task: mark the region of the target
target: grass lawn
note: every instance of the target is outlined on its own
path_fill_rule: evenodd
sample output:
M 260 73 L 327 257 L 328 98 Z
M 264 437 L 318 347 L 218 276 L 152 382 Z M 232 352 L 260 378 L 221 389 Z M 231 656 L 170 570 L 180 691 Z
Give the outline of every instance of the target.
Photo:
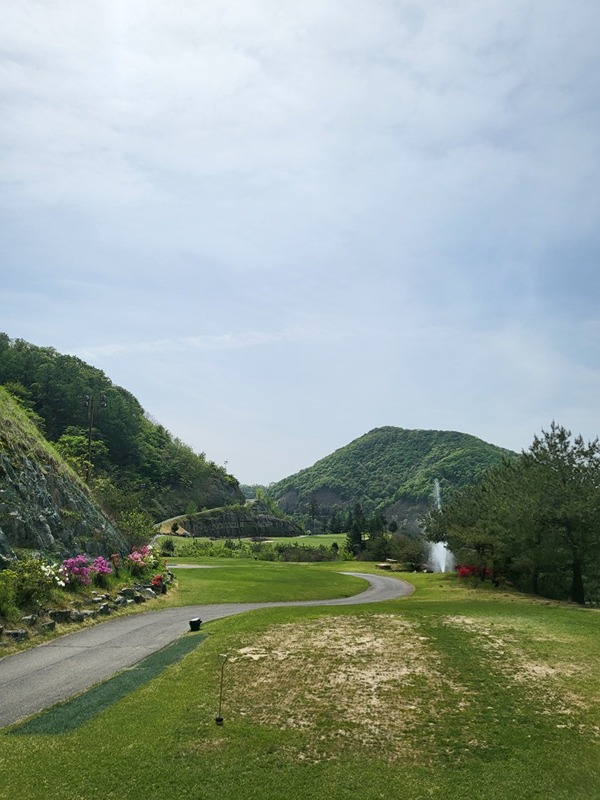
M 285 544 L 293 544 L 316 547 L 321 546 L 329 547 L 336 542 L 341 549 L 346 543 L 347 537 L 345 533 L 340 534 L 327 534 L 307 535 L 292 537 L 275 537 L 257 541 L 267 542 L 276 544 L 280 543 Z M 158 540 L 159 545 L 166 540 L 170 540 L 175 544 L 176 554 L 187 549 L 192 545 L 194 541 L 203 542 L 212 541 L 206 537 L 189 538 L 173 536 L 161 536 Z M 244 538 L 242 541 L 251 541 Z M 214 540 L 218 542 L 223 540 Z
M 337 543 L 340 548 L 346 544 L 347 535 L 344 533 L 340 534 L 319 534 L 294 537 L 275 537 L 269 541 L 276 543 L 291 544 L 297 544 L 305 546 L 312 546 L 316 547 L 320 546 L 331 547 L 332 543 Z
M 199 561 L 192 559 L 176 560 L 180 563 L 189 563 L 191 568 L 174 570 L 178 583 L 178 590 L 173 593 L 171 605 L 183 605 L 228 602 L 260 602 L 327 599 L 354 595 L 368 588 L 367 582 L 362 579 L 323 569 L 318 566 L 310 566 L 291 563 L 250 561 L 239 559 L 212 559 L 203 562 L 211 567 L 218 566 L 218 568 L 198 569 L 191 566 Z M 342 568 L 344 564 L 337 562 Z
M 0 732 L 0 798 L 82 800 L 160 797 L 238 800 L 320 799 L 485 800 L 599 800 L 600 794 L 600 612 L 526 598 L 509 592 L 478 591 L 437 575 L 404 575 L 418 588 L 410 598 L 370 606 L 267 609 L 209 623 L 205 641 L 156 677 L 69 733 L 10 735 L 10 729 Z M 273 592 L 278 582 L 305 582 L 308 567 L 253 563 L 230 569 L 228 581 L 218 585 L 215 570 L 181 571 L 181 594 L 203 591 L 202 580 L 212 580 L 210 592 L 216 595 L 237 580 L 249 587 L 252 569 Z M 328 580 L 335 577 L 335 569 L 372 572 L 374 565 L 338 562 L 309 568 Z M 224 670 L 223 727 L 216 727 L 221 653 L 230 654 Z M 266 573 L 279 566 L 293 568 L 289 573 Z

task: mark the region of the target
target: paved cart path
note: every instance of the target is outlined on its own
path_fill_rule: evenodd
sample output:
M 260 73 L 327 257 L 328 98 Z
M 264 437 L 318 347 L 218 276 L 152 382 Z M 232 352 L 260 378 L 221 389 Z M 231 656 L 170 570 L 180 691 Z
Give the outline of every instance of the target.
M 141 613 L 113 619 L 61 637 L 25 651 L 0 659 L 0 727 L 4 727 L 86 690 L 165 646 L 189 631 L 189 620 L 198 616 L 205 622 L 257 609 L 287 606 L 332 606 L 382 602 L 410 595 L 415 588 L 407 582 L 386 576 L 352 572 L 344 573 L 366 579 L 370 585 L 364 592 L 347 598 L 327 600 L 255 603 L 235 603 L 188 606 Z

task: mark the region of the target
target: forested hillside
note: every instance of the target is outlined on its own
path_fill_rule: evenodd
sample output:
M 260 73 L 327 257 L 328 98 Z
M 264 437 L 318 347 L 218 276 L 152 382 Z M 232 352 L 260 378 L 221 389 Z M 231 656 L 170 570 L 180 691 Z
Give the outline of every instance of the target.
M 0 568 L 14 557 L 14 549 L 23 548 L 60 557 L 78 552 L 86 552 L 94 555 L 127 552 L 128 544 L 107 517 L 102 514 L 93 501 L 86 486 L 41 434 L 27 414 L 4 388 L 0 386 Z
M 12 340 L 5 334 L 0 334 L 0 384 L 19 400 L 43 433 L 90 487 L 95 497 L 112 517 L 118 520 L 121 529 L 140 523 L 136 515 L 145 514 L 155 521 L 187 512 L 243 501 L 238 482 L 222 469 L 175 438 L 163 427 L 149 419 L 135 397 L 123 388 L 114 385 L 104 373 L 73 356 L 63 355 L 50 348 L 36 346 L 19 339 Z
M 504 456 L 513 454 L 470 435 L 457 432 L 429 430 L 411 430 L 394 427 L 383 427 L 375 429 L 319 461 L 315 465 L 270 486 L 268 492 L 284 511 L 301 518 L 313 529 L 337 527 L 339 518 L 359 504 L 366 515 L 381 511 L 388 520 L 413 521 L 432 508 L 434 481 L 439 481 L 442 497 L 448 498 L 460 487 L 478 480 L 485 470 L 501 461 Z

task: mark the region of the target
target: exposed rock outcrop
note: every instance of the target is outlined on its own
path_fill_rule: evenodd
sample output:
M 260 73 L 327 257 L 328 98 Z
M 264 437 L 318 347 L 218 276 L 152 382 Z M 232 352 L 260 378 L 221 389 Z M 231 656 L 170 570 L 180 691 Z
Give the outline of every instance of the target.
M 219 538 L 272 537 L 283 537 L 296 536 L 303 533 L 301 527 L 289 519 L 276 516 L 268 513 L 259 503 L 252 505 L 210 510 L 187 516 L 183 522 L 184 528 L 194 536 Z
M 128 548 L 124 540 L 111 522 L 94 503 L 84 485 L 45 440 L 24 412 L 3 390 L 0 405 L 0 567 L 14 556 L 13 548 L 27 548 L 61 557 L 83 551 L 93 555 L 110 552 L 126 552 Z

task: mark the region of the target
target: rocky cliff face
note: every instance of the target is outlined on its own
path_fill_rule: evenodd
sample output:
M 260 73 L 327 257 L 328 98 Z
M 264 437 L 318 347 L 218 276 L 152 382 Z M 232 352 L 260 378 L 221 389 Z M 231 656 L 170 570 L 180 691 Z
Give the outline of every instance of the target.
M 85 551 L 91 555 L 128 551 L 126 543 L 113 525 L 94 504 L 85 487 L 47 443 L 24 412 L 4 390 L 0 390 L 0 556 L 4 560 L 14 557 L 14 548 L 27 548 L 61 557 Z
M 250 506 L 209 510 L 188 516 L 183 523 L 184 527 L 194 536 L 219 538 L 272 537 L 286 537 L 299 535 L 303 533 L 302 529 L 295 523 L 288 519 L 284 519 L 270 514 L 261 509 Z

